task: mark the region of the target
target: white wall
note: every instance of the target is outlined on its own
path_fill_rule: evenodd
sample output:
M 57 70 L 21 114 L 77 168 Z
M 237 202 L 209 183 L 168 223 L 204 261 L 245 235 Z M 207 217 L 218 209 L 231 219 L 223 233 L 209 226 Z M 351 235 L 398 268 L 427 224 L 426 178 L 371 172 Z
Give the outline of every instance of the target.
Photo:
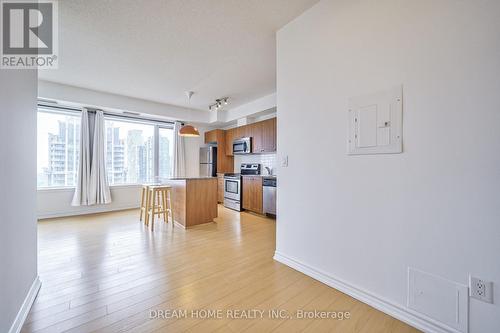
M 161 103 L 154 102 L 140 99 L 93 90 L 40 80 L 39 87 L 38 97 L 65 102 L 70 104 L 72 103 L 119 111 L 131 111 L 165 118 L 173 120 L 180 120 L 190 122 L 209 122 L 210 115 L 208 111 L 204 111 L 192 109 Z
M 272 93 L 274 94 L 267 95 L 245 104 L 235 108 L 224 111 L 222 110 L 218 112 L 223 114 L 223 120 L 226 122 L 234 121 L 240 118 L 247 117 L 254 117 L 256 114 L 270 112 L 275 112 L 277 100 L 276 93 Z
M 87 214 L 126 209 L 137 208 L 140 206 L 140 197 L 141 185 L 124 185 L 122 186 L 111 186 L 112 203 L 104 205 L 86 206 L 81 206 L 75 207 L 71 205 L 74 192 L 74 188 L 41 189 L 37 191 L 37 217 L 41 219 L 46 218 Z
M 248 155 L 234 155 L 234 168 L 235 172 L 240 172 L 242 162 L 243 163 L 257 163 L 261 164 L 261 174 L 268 175 L 268 173 L 265 167 L 268 167 L 272 169 L 272 173 L 275 174 L 277 170 L 277 158 L 276 154 L 252 154 Z
M 167 104 L 150 101 L 83 88 L 52 82 L 40 80 L 39 84 L 38 97 L 46 99 L 59 101 L 69 105 L 73 104 L 107 109 L 117 111 L 130 111 L 164 118 L 172 120 L 177 120 L 189 122 L 196 124 L 211 124 L 216 127 L 227 122 L 233 122 L 242 117 L 264 115 L 275 112 L 276 104 L 276 93 L 264 96 L 248 103 L 228 110 L 210 111 L 193 109 Z
M 470 301 L 470 332 L 500 332 L 500 266 L 498 256 L 500 252 L 500 19 L 500 1 L 421 0 L 417 1 L 386 0 L 335 1 L 323 0 L 277 33 L 278 155 L 289 155 L 289 168 L 279 168 L 277 239 L 277 257 L 339 280 L 404 309 L 406 302 L 407 267 L 411 266 L 466 285 L 469 273 L 495 282 L 495 304 L 491 305 L 474 300 Z M 405 153 L 393 155 L 346 156 L 348 98 L 397 85 L 404 84 L 403 139 Z
M 199 177 L 199 148 L 204 145 L 204 136 L 205 128 L 198 128 L 200 135 L 199 137 L 185 137 L 185 148 L 186 170 L 186 177 Z
M 22 324 L 22 318 L 15 319 L 31 289 L 33 297 L 39 285 L 37 277 L 37 240 L 36 217 L 36 121 L 37 72 L 33 70 L 2 70 L 0 72 L 0 208 L 0 332 L 9 332 L 14 322 L 18 325 Z

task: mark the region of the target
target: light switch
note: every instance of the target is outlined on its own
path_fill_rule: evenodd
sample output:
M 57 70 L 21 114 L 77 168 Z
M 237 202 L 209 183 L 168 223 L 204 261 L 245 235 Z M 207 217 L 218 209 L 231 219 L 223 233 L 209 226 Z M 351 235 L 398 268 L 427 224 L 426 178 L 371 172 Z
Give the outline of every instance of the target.
M 285 155 L 281 157 L 281 167 L 288 167 L 288 155 Z

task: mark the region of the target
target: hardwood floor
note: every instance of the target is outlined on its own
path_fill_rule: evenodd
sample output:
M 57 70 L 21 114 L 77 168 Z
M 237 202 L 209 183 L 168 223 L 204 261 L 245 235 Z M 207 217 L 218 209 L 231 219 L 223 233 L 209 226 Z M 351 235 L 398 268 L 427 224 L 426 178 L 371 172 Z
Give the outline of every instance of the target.
M 42 281 L 42 287 L 21 332 L 125 332 L 243 332 L 417 332 L 417 330 L 339 292 L 272 259 L 275 247 L 275 221 L 247 213 L 238 214 L 219 205 L 219 217 L 216 223 L 202 225 L 186 230 L 159 223 L 153 233 L 138 222 L 139 210 L 39 221 L 39 274 Z M 298 309 L 310 310 L 345 311 L 350 313 L 350 319 L 288 319 L 288 315 L 294 316 Z M 186 310 L 184 318 L 150 318 L 165 310 Z M 257 311 L 240 312 L 241 316 L 254 313 L 260 319 L 242 318 L 227 318 L 239 314 L 234 310 L 253 310 L 262 310 L 262 319 Z M 287 315 L 271 319 L 266 311 L 272 309 L 283 310 L 274 314 Z M 208 319 L 202 317 L 212 310 Z

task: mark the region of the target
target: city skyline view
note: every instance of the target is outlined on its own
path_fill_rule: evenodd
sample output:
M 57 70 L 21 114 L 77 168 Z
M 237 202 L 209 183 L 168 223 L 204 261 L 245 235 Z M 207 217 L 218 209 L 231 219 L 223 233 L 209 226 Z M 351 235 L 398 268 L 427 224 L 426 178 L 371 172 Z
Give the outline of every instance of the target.
M 157 174 L 158 178 L 163 179 L 171 176 L 172 168 L 173 130 L 168 128 L 159 128 L 158 148 L 155 147 L 154 125 L 114 120 L 105 120 L 106 150 L 106 170 L 109 184 L 129 184 L 149 182 L 155 180 Z M 39 187 L 71 187 L 76 185 L 79 156 L 80 117 L 74 115 L 45 112 L 38 112 L 39 127 L 38 136 L 38 143 L 37 170 Z M 154 156 L 155 152 L 159 153 L 158 160 L 158 171 L 154 165 L 155 161 Z

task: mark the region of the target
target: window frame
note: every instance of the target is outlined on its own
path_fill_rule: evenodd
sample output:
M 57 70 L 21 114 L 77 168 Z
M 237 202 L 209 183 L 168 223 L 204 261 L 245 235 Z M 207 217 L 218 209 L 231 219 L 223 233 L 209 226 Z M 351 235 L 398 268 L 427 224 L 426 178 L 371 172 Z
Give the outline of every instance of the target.
M 153 148 L 153 177 L 158 178 L 159 176 L 159 140 L 160 142 L 159 134 L 160 128 L 174 131 L 174 122 L 146 117 L 142 117 L 139 115 L 126 115 L 122 113 L 119 113 L 104 111 L 104 121 L 113 120 L 123 122 L 135 123 L 145 125 L 153 126 L 154 147 Z M 38 103 L 37 108 L 37 114 L 39 112 L 77 116 L 81 118 L 81 108 L 77 108 L 68 106 L 56 105 L 48 105 L 44 103 Z M 36 186 L 38 191 L 65 190 L 75 189 L 76 186 L 52 186 L 40 187 Z M 135 187 L 141 185 L 141 183 L 130 183 L 110 184 L 108 179 L 108 185 L 115 188 L 126 187 Z M 172 157 L 174 153 L 172 150 Z
M 37 119 L 38 117 L 38 112 L 42 113 L 56 115 L 70 116 L 74 117 L 81 118 L 78 112 L 62 109 L 54 109 L 37 105 Z M 38 186 L 38 179 L 37 182 L 37 190 L 47 191 L 48 190 L 57 190 L 74 189 L 76 185 L 68 185 L 60 186 L 62 185 L 44 186 Z M 37 180 L 38 178 L 38 156 L 37 158 Z M 75 184 L 78 178 L 78 173 L 76 170 L 76 175 Z M 37 142 L 37 155 L 38 153 L 38 140 Z M 38 132 L 38 119 L 37 122 L 37 134 Z M 77 153 L 80 154 L 79 148 Z M 79 124 L 81 129 L 81 121 Z
M 171 126 L 159 125 L 155 128 L 156 132 L 155 133 L 155 147 L 157 147 L 156 153 L 155 156 L 157 159 L 155 162 L 156 169 L 155 172 L 155 177 L 159 178 L 160 176 L 160 166 L 159 168 L 160 162 L 159 158 L 160 142 L 160 130 L 163 129 L 169 129 L 173 132 L 172 134 L 172 138 L 173 140 L 175 135 L 174 130 L 174 125 L 172 122 Z M 174 156 L 174 152 L 175 148 L 176 147 L 172 147 L 171 155 L 169 155 L 173 158 Z M 173 173 L 173 162 L 172 164 L 172 168 L 171 172 Z M 173 142 L 172 141 L 172 146 L 173 146 Z M 173 177 L 173 174 L 170 175 Z

